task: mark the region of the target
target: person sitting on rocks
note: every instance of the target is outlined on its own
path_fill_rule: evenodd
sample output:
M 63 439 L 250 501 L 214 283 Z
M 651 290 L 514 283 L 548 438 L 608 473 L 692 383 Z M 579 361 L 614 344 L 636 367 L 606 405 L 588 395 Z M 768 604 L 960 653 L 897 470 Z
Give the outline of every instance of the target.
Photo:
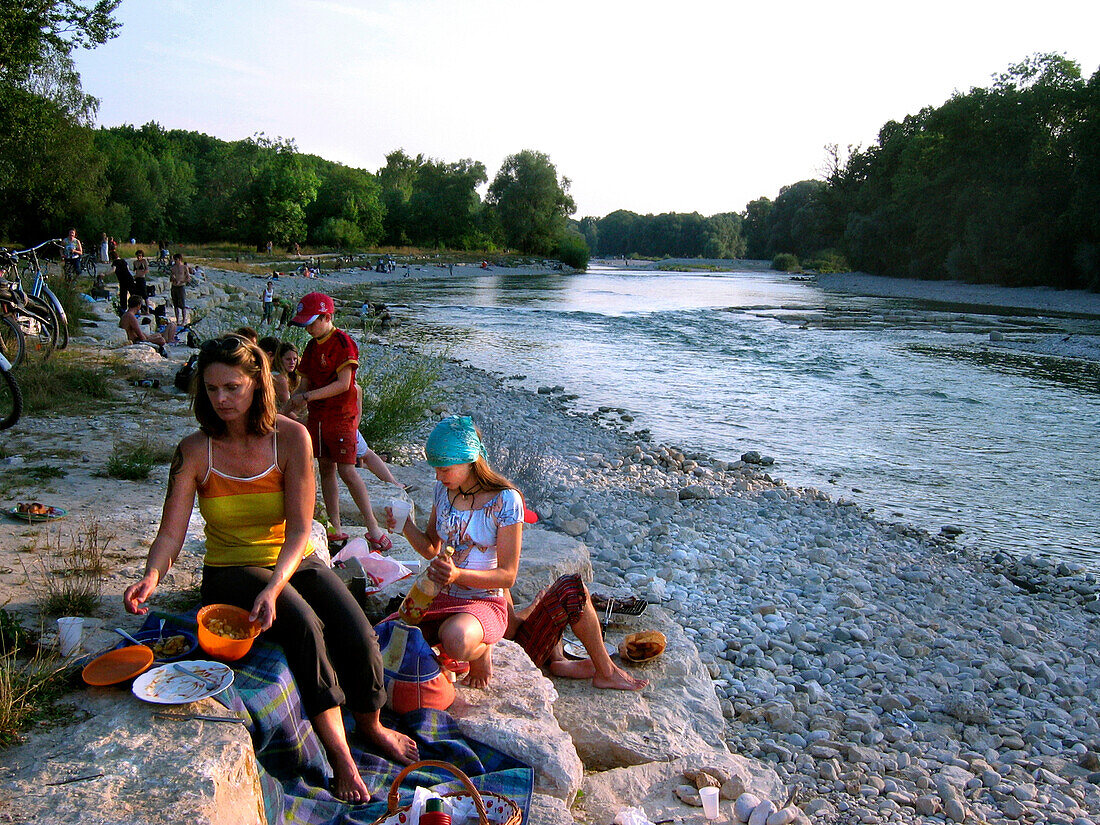
M 492 675 L 491 648 L 503 635 L 508 623 L 506 592 L 514 583 L 519 564 L 524 516 L 523 498 L 513 484 L 490 467 L 480 435 L 469 416 L 448 416 L 435 427 L 426 442 L 427 461 L 436 470 L 433 507 L 424 533 L 410 518 L 401 527 L 404 536 L 422 557 L 432 560 L 427 576 L 442 589 L 425 611 L 420 626 L 430 643 L 440 645 L 443 654 L 454 663 L 470 663 L 465 685 L 477 688 L 486 688 Z M 393 516 L 387 507 L 387 522 L 395 529 Z M 445 545 L 454 549 L 454 555 L 440 552 Z
M 136 314 L 137 310 L 142 306 L 143 300 L 142 295 L 131 295 L 127 303 L 127 310 L 122 316 L 118 326 L 125 331 L 130 344 L 145 343 L 156 346 L 162 346 L 175 343 L 177 328 L 174 322 L 166 319 L 163 332 L 145 333 Z
M 509 591 L 508 598 L 509 618 L 504 637 L 517 642 L 537 666 L 546 667 L 555 676 L 578 679 L 591 679 L 594 687 L 602 689 L 640 690 L 648 684 L 648 680 L 635 678 L 614 663 L 609 656 L 600 627 L 599 620 L 588 591 L 578 574 L 564 575 L 539 593 L 529 606 L 515 611 Z M 589 653 L 589 658 L 573 661 L 565 656 L 562 641 L 563 632 L 568 625 Z

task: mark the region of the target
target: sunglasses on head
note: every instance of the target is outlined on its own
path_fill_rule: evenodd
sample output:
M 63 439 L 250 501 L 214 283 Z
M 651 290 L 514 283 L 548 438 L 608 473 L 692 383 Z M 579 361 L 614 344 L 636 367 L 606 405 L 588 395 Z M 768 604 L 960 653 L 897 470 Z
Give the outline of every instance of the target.
M 203 343 L 201 351 L 206 354 L 223 353 L 227 355 L 232 354 L 245 345 L 244 339 L 234 334 L 228 334 L 219 338 L 211 339 Z

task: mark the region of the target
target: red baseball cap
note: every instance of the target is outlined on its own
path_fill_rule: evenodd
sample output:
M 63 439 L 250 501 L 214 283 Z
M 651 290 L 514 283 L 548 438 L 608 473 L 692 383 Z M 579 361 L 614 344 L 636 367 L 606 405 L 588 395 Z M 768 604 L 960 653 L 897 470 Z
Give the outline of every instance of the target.
M 332 298 L 324 293 L 312 292 L 304 296 L 298 303 L 296 314 L 289 322 L 297 326 L 307 326 L 311 323 L 321 314 L 334 315 L 334 303 Z

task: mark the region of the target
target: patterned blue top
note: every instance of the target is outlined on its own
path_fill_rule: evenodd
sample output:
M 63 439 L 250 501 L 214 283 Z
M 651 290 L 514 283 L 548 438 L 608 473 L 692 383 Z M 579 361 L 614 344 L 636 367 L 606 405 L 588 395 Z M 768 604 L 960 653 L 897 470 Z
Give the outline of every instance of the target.
M 497 566 L 497 529 L 523 522 L 524 510 L 522 498 L 516 490 L 503 489 L 481 508 L 468 511 L 455 509 L 443 484 L 437 481 L 434 488 L 434 501 L 436 513 L 436 531 L 445 545 L 455 548 L 454 564 L 462 569 L 475 570 L 491 570 Z M 503 589 L 495 588 L 490 590 L 471 588 L 452 583 L 441 591 L 457 598 L 480 599 L 503 596 Z

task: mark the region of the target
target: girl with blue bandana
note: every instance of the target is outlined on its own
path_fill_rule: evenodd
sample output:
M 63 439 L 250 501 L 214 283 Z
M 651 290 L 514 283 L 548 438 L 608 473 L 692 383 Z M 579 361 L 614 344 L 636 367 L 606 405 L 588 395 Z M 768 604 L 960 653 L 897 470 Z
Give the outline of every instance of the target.
M 469 416 L 451 416 L 442 420 L 429 436 L 426 446 L 427 460 L 436 470 L 433 508 L 424 533 L 408 518 L 401 532 L 422 557 L 433 560 L 427 574 L 441 588 L 419 624 L 431 642 L 440 644 L 445 664 L 460 673 L 469 662 L 465 685 L 484 689 L 491 677 L 491 646 L 503 636 L 508 618 L 505 591 L 515 583 L 520 554 L 524 509 L 523 498 L 510 481 L 491 469 L 478 431 Z M 453 556 L 439 551 L 445 546 L 453 547 Z

